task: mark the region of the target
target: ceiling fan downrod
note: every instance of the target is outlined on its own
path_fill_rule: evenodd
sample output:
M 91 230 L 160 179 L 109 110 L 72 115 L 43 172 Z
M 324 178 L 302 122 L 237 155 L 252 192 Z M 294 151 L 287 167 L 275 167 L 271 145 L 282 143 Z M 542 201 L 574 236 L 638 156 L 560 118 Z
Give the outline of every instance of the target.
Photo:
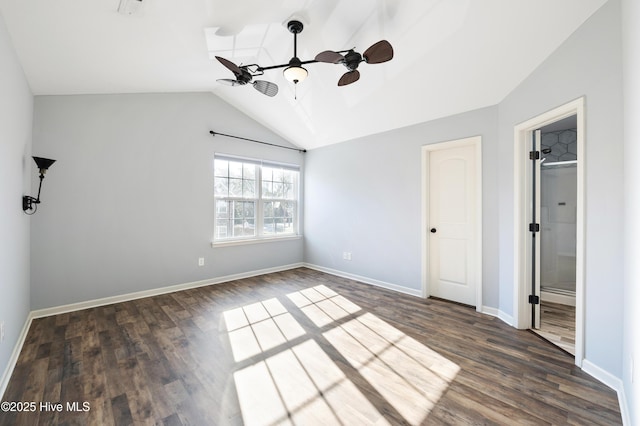
M 288 22 L 287 27 L 290 32 L 294 35 L 294 55 L 293 53 L 294 58 L 297 58 L 297 35 L 302 32 L 302 31 L 304 27 L 302 23 L 303 22 L 301 22 L 297 20 L 292 20 Z
M 297 36 L 304 28 L 302 22 L 295 20 L 290 20 L 287 25 L 288 30 L 294 35 L 294 48 L 293 55 L 283 73 L 284 77 L 295 85 L 304 80 L 308 75 L 308 71 L 302 66 L 302 62 L 297 55 Z

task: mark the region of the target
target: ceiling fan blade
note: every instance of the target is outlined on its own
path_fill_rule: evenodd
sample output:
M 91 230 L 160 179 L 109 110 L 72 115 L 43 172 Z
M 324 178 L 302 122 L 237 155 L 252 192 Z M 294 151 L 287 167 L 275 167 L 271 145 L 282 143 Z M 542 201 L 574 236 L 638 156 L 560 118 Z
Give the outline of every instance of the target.
M 332 63 L 338 63 L 344 60 L 344 56 L 339 53 L 332 51 L 329 50 L 321 52 L 320 53 L 316 55 L 315 60 L 319 62 Z
M 275 96 L 278 92 L 278 86 L 274 83 L 262 80 L 257 80 L 253 82 L 253 87 L 260 92 L 266 95 L 271 97 Z
M 217 82 L 229 86 L 239 86 L 243 84 L 239 82 L 240 81 L 230 79 L 217 79 Z
M 216 59 L 221 63 L 228 69 L 233 72 L 236 76 L 238 76 L 242 75 L 242 72 L 240 68 L 232 62 L 224 58 L 217 56 L 216 55 Z
M 381 40 L 368 48 L 364 53 L 363 56 L 366 62 L 370 64 L 375 64 L 382 63 L 388 61 L 392 59 L 394 54 L 393 49 L 390 43 L 385 40 Z
M 352 70 L 354 71 L 349 71 L 344 74 L 340 79 L 338 83 L 338 86 L 344 86 L 355 82 L 360 79 L 360 74 L 358 70 Z

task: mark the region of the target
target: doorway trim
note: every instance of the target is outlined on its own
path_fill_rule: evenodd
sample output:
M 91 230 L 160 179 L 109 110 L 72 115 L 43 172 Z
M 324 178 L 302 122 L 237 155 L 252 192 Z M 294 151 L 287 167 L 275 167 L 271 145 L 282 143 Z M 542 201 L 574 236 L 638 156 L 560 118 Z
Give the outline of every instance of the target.
M 576 221 L 576 325 L 575 348 L 575 365 L 581 368 L 584 358 L 584 346 L 585 284 L 584 275 L 585 255 L 585 109 L 585 98 L 582 97 L 516 125 L 514 129 L 514 302 L 513 308 L 515 327 L 521 329 L 531 328 L 531 307 L 528 302 L 531 266 L 530 248 L 527 242 L 530 237 L 527 223 L 532 193 L 530 177 L 527 171 L 531 166 L 527 153 L 530 149 L 533 131 L 544 126 L 573 115 L 577 115 L 577 188 Z
M 475 136 L 467 138 L 458 139 L 425 145 L 421 147 L 422 171 L 422 203 L 421 226 L 421 243 L 422 247 L 421 266 L 422 298 L 430 297 L 429 274 L 429 223 L 430 201 L 429 187 L 430 183 L 430 154 L 434 151 L 470 146 L 474 146 L 476 197 L 476 237 L 475 253 L 477 261 L 475 270 L 476 294 L 475 299 L 476 311 L 482 312 L 482 214 L 482 136 Z

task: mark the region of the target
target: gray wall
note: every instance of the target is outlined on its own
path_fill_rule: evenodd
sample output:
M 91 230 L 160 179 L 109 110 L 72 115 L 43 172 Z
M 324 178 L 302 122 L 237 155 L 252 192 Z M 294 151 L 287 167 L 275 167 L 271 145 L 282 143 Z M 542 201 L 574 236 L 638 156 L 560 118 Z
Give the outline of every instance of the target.
M 483 305 L 498 307 L 497 256 L 498 223 L 497 218 L 497 169 L 502 166 L 497 162 L 497 107 L 490 107 L 314 150 L 308 153 L 306 161 L 305 246 L 305 261 L 311 264 L 369 278 L 414 290 L 421 289 L 421 202 L 422 198 L 421 149 L 423 145 L 478 135 L 482 136 L 483 164 Z M 342 260 L 344 250 L 352 253 L 352 261 Z
M 5 340 L 0 345 L 0 380 L 4 376 L 12 352 L 30 310 L 29 301 L 29 228 L 30 218 L 22 212 L 21 197 L 26 194 L 31 194 L 31 176 L 35 174 L 35 165 L 31 157 L 31 135 L 33 100 L 32 95 L 10 41 L 2 16 L 0 15 L 0 83 L 0 322 L 5 322 Z
M 32 291 L 31 308 L 39 309 L 296 263 L 303 261 L 302 240 L 217 248 L 210 245 L 213 233 L 213 157 L 216 152 L 302 164 L 303 155 L 294 151 L 265 146 L 209 134 L 209 130 L 287 145 L 288 143 L 210 93 L 152 94 L 73 96 L 39 96 L 35 98 L 33 141 L 34 151 L 58 160 L 48 173 L 43 190 L 43 203 L 33 219 L 31 261 Z M 205 267 L 197 266 L 198 257 L 205 257 Z
M 636 425 L 640 424 L 640 308 L 640 257 L 640 191 L 637 186 L 640 181 L 640 121 L 640 50 L 640 26 L 636 23 L 640 22 L 640 3 L 636 0 L 622 0 L 623 65 L 625 140 L 624 146 L 625 154 L 625 186 L 624 190 L 625 200 L 625 218 L 624 222 L 625 248 L 624 328 L 623 365 L 623 378 L 630 415 L 630 424 Z
M 513 214 L 514 210 L 513 189 L 514 126 L 522 122 L 582 96 L 586 96 L 586 147 L 585 160 L 586 182 L 586 280 L 585 358 L 615 376 L 621 377 L 623 282 L 623 156 L 620 1 L 614 0 L 607 3 L 582 26 L 533 73 L 500 104 L 499 155 L 501 165 L 499 182 L 500 210 L 500 310 L 513 315 Z

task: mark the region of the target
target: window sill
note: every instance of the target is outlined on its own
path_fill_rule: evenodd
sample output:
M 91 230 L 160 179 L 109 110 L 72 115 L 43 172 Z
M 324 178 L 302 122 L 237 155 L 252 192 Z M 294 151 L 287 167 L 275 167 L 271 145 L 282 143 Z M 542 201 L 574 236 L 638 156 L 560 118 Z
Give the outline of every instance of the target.
M 302 235 L 294 235 L 292 236 L 275 237 L 259 238 L 253 238 L 229 241 L 211 242 L 211 246 L 214 248 L 242 245 L 256 244 L 276 242 L 285 241 L 289 241 L 302 239 Z

